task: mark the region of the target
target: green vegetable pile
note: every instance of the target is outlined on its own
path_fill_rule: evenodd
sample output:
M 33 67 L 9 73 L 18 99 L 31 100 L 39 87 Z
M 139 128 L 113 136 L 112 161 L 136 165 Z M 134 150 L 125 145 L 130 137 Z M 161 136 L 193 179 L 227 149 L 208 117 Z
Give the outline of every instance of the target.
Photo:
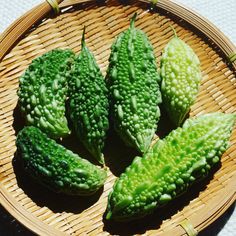
M 119 35 L 112 45 L 106 78 L 104 78 L 94 56 L 85 44 L 85 29 L 82 36 L 81 52 L 77 55 L 68 49 L 55 49 L 35 59 L 21 77 L 18 93 L 19 99 L 19 104 L 29 126 L 24 127 L 18 134 L 16 142 L 24 170 L 39 183 L 54 191 L 72 195 L 89 195 L 93 194 L 104 185 L 107 176 L 106 170 L 93 164 L 59 144 L 54 140 L 71 134 L 67 124 L 70 123 L 80 142 L 100 164 L 105 164 L 103 152 L 109 127 L 113 126 L 115 131 L 124 144 L 136 149 L 140 154 L 120 176 L 116 181 L 109 196 L 106 216 L 107 220 L 127 221 L 143 217 L 187 191 L 190 185 L 208 175 L 215 163 L 219 162 L 221 156 L 229 146 L 229 141 L 236 118 L 236 114 L 212 113 L 186 119 L 188 113 L 198 94 L 201 79 L 200 64 L 199 59 L 192 49 L 175 34 L 163 50 L 159 73 L 152 45 L 145 33 L 135 27 L 136 13 L 131 20 L 130 27 Z M 161 103 L 176 128 L 169 133 L 164 139 L 160 139 L 152 146 L 153 137 L 157 129 L 159 120 L 162 113 L 159 107 Z

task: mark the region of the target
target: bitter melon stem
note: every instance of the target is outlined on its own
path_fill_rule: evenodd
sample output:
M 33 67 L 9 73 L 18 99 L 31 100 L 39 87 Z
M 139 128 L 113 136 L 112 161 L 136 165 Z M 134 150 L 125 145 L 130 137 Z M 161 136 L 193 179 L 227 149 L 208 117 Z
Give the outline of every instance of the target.
M 132 29 L 136 26 L 134 26 L 136 18 L 137 18 L 137 14 L 136 11 L 131 19 L 130 24 L 130 28 Z
M 85 35 L 86 27 L 84 26 L 82 35 L 81 44 L 82 49 L 86 46 L 85 41 Z
M 172 30 L 174 34 L 174 37 L 178 37 L 176 31 L 172 25 L 170 25 L 170 27 Z

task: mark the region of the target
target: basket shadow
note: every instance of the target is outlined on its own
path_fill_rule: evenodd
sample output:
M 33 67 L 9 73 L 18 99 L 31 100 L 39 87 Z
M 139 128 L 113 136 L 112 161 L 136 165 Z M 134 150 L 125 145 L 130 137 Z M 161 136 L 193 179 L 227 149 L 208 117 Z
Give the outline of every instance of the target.
M 73 130 L 71 128 L 72 132 L 69 136 L 65 137 L 61 140 L 57 140 L 58 143 L 68 149 L 80 156 L 81 158 L 86 159 L 90 162 L 95 165 L 100 165 L 99 163 L 89 152 L 82 144 Z
M 39 184 L 32 178 L 23 170 L 21 161 L 20 160 L 20 155 L 16 152 L 12 161 L 12 164 L 18 185 L 31 200 L 37 205 L 41 207 L 47 207 L 55 213 L 67 212 L 68 213 L 74 213 L 78 214 L 90 207 L 98 201 L 103 191 L 103 188 L 99 189 L 94 195 L 88 196 L 72 196 L 60 193 L 56 193 Z
M 163 103 L 159 105 L 161 113 L 160 120 L 159 120 L 157 129 L 156 133 L 158 137 L 162 139 L 166 136 L 172 131 L 178 128 L 177 126 L 173 124 L 173 123 L 170 119 L 166 111 Z M 189 112 L 184 119 L 180 126 L 181 128 L 183 124 L 189 117 Z
M 130 165 L 135 156 L 141 155 L 134 149 L 126 146 L 122 140 L 118 136 L 112 127 L 111 127 L 108 132 L 104 150 L 105 163 L 109 168 L 112 173 L 116 176 L 118 176 L 122 173 L 123 173 L 126 168 Z
M 3 236 L 33 236 L 37 235 L 35 234 L 28 229 L 11 215 L 10 214 L 4 207 L 0 205 L 0 235 Z
M 162 139 L 166 136 L 174 129 L 175 129 L 175 127 L 169 118 L 166 112 L 163 104 L 161 104 L 159 105 L 161 114 L 160 119 L 157 125 L 157 128 L 156 133 L 158 137 Z
M 12 125 L 15 131 L 15 135 L 17 135 L 20 130 L 24 128 L 23 127 L 26 125 L 26 121 L 22 114 L 21 109 L 20 111 L 19 101 L 13 111 L 13 125 Z
M 213 178 L 215 172 L 220 168 L 221 164 L 217 164 L 219 165 L 214 166 L 212 170 L 206 178 L 193 184 L 188 190 L 188 191 L 183 194 L 175 199 L 165 206 L 157 209 L 150 215 L 144 218 L 128 222 L 124 222 L 106 221 L 104 213 L 103 220 L 104 226 L 103 230 L 113 235 L 118 235 L 127 236 L 137 234 L 143 234 L 149 230 L 157 230 L 161 225 L 164 221 L 169 219 L 176 214 L 181 211 L 194 199 L 198 197 L 200 192 L 204 191 L 209 183 Z

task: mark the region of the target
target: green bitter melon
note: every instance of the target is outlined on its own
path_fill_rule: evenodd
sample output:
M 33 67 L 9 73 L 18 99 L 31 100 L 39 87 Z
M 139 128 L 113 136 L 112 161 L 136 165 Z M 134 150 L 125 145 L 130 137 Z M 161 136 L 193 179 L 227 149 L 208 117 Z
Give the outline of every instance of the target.
M 198 92 L 201 79 L 200 62 L 197 56 L 194 52 L 192 48 L 179 38 L 178 38 L 174 30 L 175 35 L 170 41 L 164 49 L 163 54 L 161 58 L 161 77 L 162 79 L 161 88 L 163 103 L 169 117 L 176 126 L 178 126 L 182 124 L 184 120 L 190 109 L 190 107 L 194 102 L 196 98 Z
M 90 195 L 94 193 L 104 184 L 106 177 L 106 171 L 92 164 L 86 160 L 81 158 L 69 150 L 58 144 L 53 140 L 47 137 L 47 135 L 37 128 L 32 126 L 27 126 L 18 133 L 16 144 L 17 144 L 18 151 L 21 155 L 23 166 L 26 172 L 32 176 L 37 182 L 56 192 L 60 192 L 71 195 Z
M 121 138 L 126 144 L 135 148 L 141 153 L 145 153 L 149 147 L 157 127 L 157 123 L 160 116 L 160 111 L 158 105 L 161 101 L 161 94 L 159 89 L 160 77 L 158 73 L 153 48 L 146 34 L 134 26 L 136 15 L 136 13 L 131 21 L 129 29 L 121 33 L 113 44 L 111 50 L 111 54 L 109 60 L 109 66 L 107 74 L 107 82 L 109 90 L 111 113 L 114 125 L 114 128 Z
M 213 113 L 200 116 L 196 118 L 190 118 L 184 123 L 183 127 L 173 131 L 164 139 L 157 142 L 144 157 L 136 157 L 132 163 L 120 177 L 116 182 L 109 196 L 108 211 L 106 217 L 108 219 L 121 220 L 130 220 L 143 217 L 162 205 L 167 203 L 187 190 L 190 184 L 199 179 L 207 175 L 212 166 L 219 161 L 221 156 L 227 148 L 229 144 L 229 140 L 234 123 L 235 123 L 236 115 L 234 114 Z
M 62 137 L 70 133 L 67 123 L 67 120 L 65 116 L 65 103 L 67 95 L 68 86 L 67 85 L 67 81 L 70 69 L 70 65 L 73 60 L 74 53 L 70 50 L 54 49 L 33 60 L 29 67 L 26 70 L 24 74 L 20 77 L 20 81 L 18 93 L 19 99 L 19 104 L 21 109 L 26 116 L 26 120 L 28 124 L 39 128 L 50 136 L 54 138 Z
M 85 29 L 84 30 L 82 40 L 82 48 L 80 54 L 75 59 L 72 69 L 71 76 L 69 80 L 69 105 L 70 117 L 76 132 L 84 145 L 90 152 L 100 163 L 104 163 L 104 160 L 102 152 L 103 149 L 107 131 L 109 127 L 108 114 L 109 109 L 108 96 L 108 92 L 105 81 L 93 55 L 86 46 L 84 37 Z

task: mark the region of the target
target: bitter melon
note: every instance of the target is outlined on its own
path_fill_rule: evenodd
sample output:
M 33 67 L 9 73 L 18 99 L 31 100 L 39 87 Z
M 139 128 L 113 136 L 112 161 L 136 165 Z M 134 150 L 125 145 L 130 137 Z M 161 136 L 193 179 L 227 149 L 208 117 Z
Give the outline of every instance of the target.
M 129 29 L 121 33 L 113 44 L 111 50 L 111 54 L 109 60 L 109 66 L 107 74 L 107 82 L 109 90 L 111 113 L 114 125 L 114 128 L 121 138 L 126 144 L 135 148 L 141 153 L 145 153 L 149 147 L 157 126 L 160 115 L 160 111 L 158 105 L 161 101 L 161 94 L 159 88 L 160 77 L 158 73 L 153 48 L 146 34 L 134 26 L 136 15 L 136 13 L 131 21 Z
M 42 55 L 38 58 L 34 59 L 23 75 L 20 77 L 20 81 L 18 93 L 19 99 L 19 104 L 21 109 L 26 116 L 27 123 L 39 128 L 50 136 L 54 138 L 62 137 L 70 133 L 65 115 L 65 103 L 67 95 L 68 86 L 67 85 L 67 80 L 69 75 L 70 65 L 73 60 L 74 53 L 70 50 L 55 49 Z
M 198 92 L 201 79 L 200 62 L 197 56 L 194 52 L 192 48 L 179 38 L 177 36 L 175 32 L 175 35 L 170 41 L 164 49 L 163 54 L 161 58 L 161 77 L 162 79 L 161 88 L 163 103 L 169 117 L 176 126 L 181 125 L 190 109 L 190 107 L 194 102 L 196 98 Z
M 32 126 L 27 126 L 18 133 L 16 144 L 17 144 L 18 151 L 21 155 L 23 166 L 26 172 L 27 172 L 39 183 L 56 192 L 60 192 L 71 195 L 90 195 L 97 191 L 104 183 L 106 178 L 106 171 L 92 164 L 86 160 L 79 157 L 78 155 L 58 144 L 53 140 L 47 137 L 47 135 L 37 128 Z
M 106 217 L 107 219 L 122 220 L 130 220 L 143 217 L 151 212 L 158 207 L 171 201 L 172 199 L 186 191 L 191 183 L 207 175 L 212 166 L 219 161 L 221 156 L 227 148 L 229 144 L 229 140 L 234 122 L 235 124 L 236 114 L 213 113 L 200 116 L 196 118 L 190 118 L 184 123 L 183 127 L 172 131 L 165 139 L 157 141 L 151 150 L 143 157 L 136 157 L 132 163 L 120 177 L 116 182 L 109 196 L 108 211 Z
M 108 96 L 108 92 L 105 81 L 92 53 L 89 50 L 85 43 L 85 37 L 84 39 L 85 29 L 84 30 L 82 40 L 82 48 L 80 54 L 75 59 L 72 69 L 71 76 L 69 80 L 69 106 L 70 116 L 75 130 L 83 144 L 100 163 L 104 163 L 102 151 L 106 137 L 106 133 L 109 127 L 108 114 L 109 109 Z

